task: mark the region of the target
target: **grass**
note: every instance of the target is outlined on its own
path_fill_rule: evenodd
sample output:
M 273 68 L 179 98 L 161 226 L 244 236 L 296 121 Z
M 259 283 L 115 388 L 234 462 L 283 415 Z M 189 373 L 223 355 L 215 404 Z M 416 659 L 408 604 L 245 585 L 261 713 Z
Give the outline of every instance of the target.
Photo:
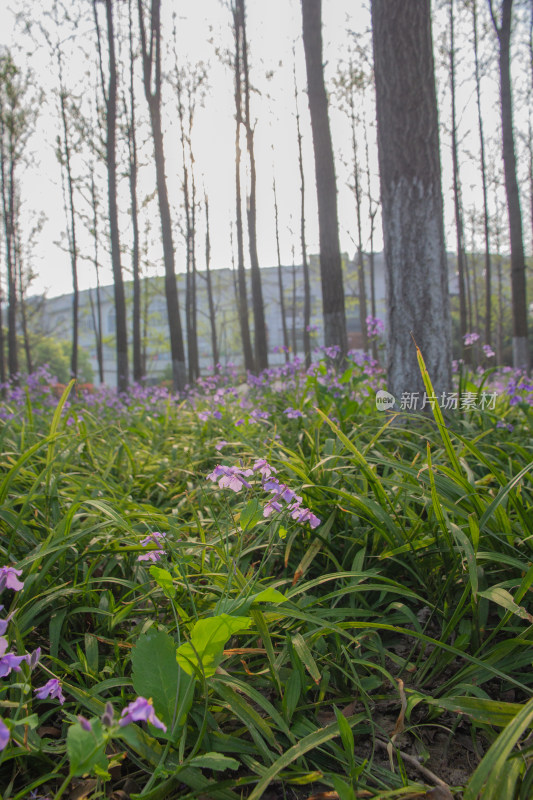
M 147 799 L 208 797 L 219 800 L 273 796 L 303 799 L 328 791 L 344 800 L 360 797 L 381 798 L 423 797 L 433 784 L 457 797 L 527 799 L 533 786 L 531 612 L 533 505 L 530 389 L 501 392 L 495 408 L 413 417 L 407 426 L 375 410 L 374 395 L 381 376 L 366 364 L 337 373 L 324 362 L 311 376 L 290 368 L 242 387 L 222 378 L 205 380 L 181 403 L 159 392 L 138 392 L 120 400 L 109 394 L 75 395 L 71 386 L 57 399 L 44 375 L 27 389 L 4 402 L 0 483 L 0 564 L 21 570 L 22 590 L 3 589 L 6 651 L 21 656 L 41 648 L 38 666 L 24 662 L 0 679 L 0 714 L 10 739 L 1 752 L 0 777 L 4 800 L 71 797 L 76 782 L 86 778 L 85 797 L 102 798 L 113 791 Z M 286 498 L 268 518 L 262 513 L 272 494 L 255 463 L 261 458 L 278 471 L 270 476 L 285 484 L 322 523 L 316 528 L 292 518 Z M 121 716 L 139 696 L 151 699 L 160 728 L 142 720 L 121 726 Z M 242 470 L 239 492 L 205 479 L 218 463 Z M 38 699 L 35 690 L 58 678 L 65 700 Z M 469 390 L 482 391 L 482 379 L 462 378 Z M 145 542 L 154 531 L 166 535 Z

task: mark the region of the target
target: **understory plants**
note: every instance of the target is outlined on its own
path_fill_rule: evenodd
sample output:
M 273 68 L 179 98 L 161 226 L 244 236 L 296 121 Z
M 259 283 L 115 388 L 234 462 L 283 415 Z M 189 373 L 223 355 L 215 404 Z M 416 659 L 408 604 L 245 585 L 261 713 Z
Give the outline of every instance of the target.
M 1 409 L 0 520 L 0 783 L 3 800 L 106 796 L 230 800 L 267 796 L 369 798 L 431 797 L 432 786 L 457 797 L 527 800 L 533 790 L 532 610 L 529 600 L 533 581 L 532 388 L 526 376 L 496 372 L 458 376 L 457 392 L 472 402 L 444 412 L 436 402 L 426 413 L 378 412 L 375 398 L 384 381 L 377 364 L 357 357 L 339 368 L 333 351 L 307 371 L 297 362 L 245 381 L 223 372 L 203 378 L 180 399 L 161 389 L 136 388 L 127 396 L 70 385 L 59 390 L 46 372 L 8 392 Z M 489 390 L 495 403 L 475 403 Z M 433 392 L 421 358 L 428 397 Z

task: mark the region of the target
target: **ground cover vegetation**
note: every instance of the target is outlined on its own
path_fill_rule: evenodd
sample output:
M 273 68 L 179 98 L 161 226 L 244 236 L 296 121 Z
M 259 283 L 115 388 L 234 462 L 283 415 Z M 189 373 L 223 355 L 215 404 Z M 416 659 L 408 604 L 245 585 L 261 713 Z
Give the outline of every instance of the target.
M 446 413 L 437 402 L 427 414 L 384 413 L 375 409 L 383 374 L 375 362 L 353 356 L 341 368 L 331 348 L 309 370 L 297 362 L 242 380 L 235 372 L 200 378 L 180 400 L 160 388 L 136 388 L 121 396 L 108 389 L 61 387 L 42 369 L 21 386 L 5 389 L 0 426 L 2 457 L 0 480 L 0 781 L 4 800 L 35 798 L 237 798 L 518 798 L 530 798 L 533 784 L 531 725 L 533 721 L 530 594 L 533 577 L 531 534 L 533 529 L 532 382 L 514 371 L 456 375 L 456 391 L 471 400 Z M 433 392 L 421 358 L 428 396 Z

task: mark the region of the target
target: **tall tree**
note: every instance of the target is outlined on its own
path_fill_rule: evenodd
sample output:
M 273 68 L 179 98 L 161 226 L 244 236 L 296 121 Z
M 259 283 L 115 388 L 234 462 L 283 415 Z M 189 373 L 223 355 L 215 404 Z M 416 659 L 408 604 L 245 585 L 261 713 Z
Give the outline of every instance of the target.
M 147 35 L 144 17 L 143 0 L 138 0 L 138 8 L 141 37 L 144 89 L 149 109 L 153 140 L 156 169 L 156 180 L 160 214 L 165 271 L 165 289 L 170 339 L 173 381 L 174 391 L 182 391 L 186 384 L 186 371 L 184 346 L 178 299 L 170 208 L 166 181 L 161 109 L 161 92 L 162 86 L 161 63 L 161 33 L 160 0 L 151 0 L 151 5 L 149 39 Z
M 334 162 L 323 68 L 321 18 L 321 0 L 302 0 L 303 40 L 306 64 L 309 107 L 310 111 L 314 150 L 319 224 L 320 262 L 324 322 L 324 337 L 326 346 L 338 345 L 343 356 L 347 351 L 347 342 L 342 268 L 338 230 L 337 195 Z
M 500 95 L 502 139 L 504 170 L 511 251 L 511 279 L 513 318 L 513 366 L 528 369 L 529 361 L 525 265 L 520 200 L 518 187 L 513 125 L 510 54 L 513 0 L 502 0 L 499 15 L 495 11 L 493 0 L 488 0 L 491 15 L 499 46 Z
M 237 40 L 241 47 L 242 85 L 244 96 L 242 120 L 245 128 L 250 177 L 249 192 L 247 199 L 247 211 L 248 233 L 251 273 L 253 313 L 254 319 L 254 331 L 255 369 L 259 371 L 268 368 L 268 347 L 261 278 L 257 248 L 256 168 L 254 148 L 254 126 L 251 119 L 250 104 L 250 88 L 246 26 L 245 0 L 236 0 L 236 22 L 240 30 Z
M 133 379 L 135 383 L 140 383 L 144 377 L 142 360 L 141 333 L 141 286 L 140 263 L 139 222 L 138 197 L 137 187 L 138 181 L 138 162 L 136 120 L 135 77 L 135 52 L 133 36 L 132 0 L 128 0 L 129 75 L 129 105 L 125 100 L 126 135 L 128 147 L 128 166 L 131 210 L 132 232 L 132 255 L 133 293 L 132 321 L 133 347 Z
M 378 143 L 387 288 L 388 322 L 387 370 L 389 391 L 399 399 L 404 392 L 425 392 L 418 364 L 412 336 L 421 348 L 434 386 L 438 393 L 451 389 L 451 331 L 448 288 L 448 275 L 444 239 L 437 110 L 432 43 L 430 0 L 406 0 L 392 4 L 386 0 L 372 0 L 372 19 Z
M 311 341 L 310 334 L 311 300 L 309 266 L 307 254 L 306 229 L 305 222 L 305 177 L 304 173 L 302 139 L 298 99 L 298 84 L 297 86 L 294 52 L 293 53 L 293 75 L 295 108 L 297 141 L 298 145 L 298 158 L 300 181 L 300 242 L 302 254 L 302 264 L 304 284 L 303 340 L 305 361 L 307 367 L 311 366 Z
M 117 386 L 119 393 L 127 390 L 129 381 L 128 370 L 128 350 L 126 309 L 119 236 L 117 190 L 116 133 L 117 103 L 117 75 L 113 13 L 113 0 L 105 0 L 108 56 L 108 75 L 107 90 L 104 76 L 100 30 L 98 18 L 97 4 L 98 0 L 93 0 L 94 18 L 96 27 L 102 90 L 106 111 L 106 160 L 108 179 L 108 197 L 111 256 L 113 274 L 116 328 Z
M 485 344 L 490 344 L 492 340 L 492 295 L 491 276 L 492 270 L 490 248 L 490 234 L 487 177 L 485 150 L 485 139 L 483 121 L 481 110 L 481 76 L 479 52 L 478 20 L 477 15 L 477 0 L 472 0 L 472 17 L 476 95 L 476 101 L 478 128 L 480 148 L 480 164 L 483 200 L 483 223 L 485 251 L 484 255 L 485 273 Z
M 254 371 L 254 361 L 249 326 L 245 268 L 244 263 L 244 246 L 242 212 L 241 179 L 241 146 L 240 141 L 243 118 L 242 101 L 242 29 L 239 19 L 239 14 L 236 4 L 232 5 L 234 45 L 234 95 L 236 112 L 235 117 L 236 124 L 235 133 L 235 176 L 236 200 L 237 269 L 238 307 L 245 370 Z
M 17 383 L 19 367 L 17 332 L 17 308 L 18 304 L 17 283 L 17 254 L 16 250 L 17 218 L 19 208 L 17 171 L 22 159 L 26 141 L 31 130 L 32 118 L 30 107 L 26 100 L 27 82 L 8 51 L 0 59 L 0 186 L 4 235 L 4 243 L 7 279 L 7 323 L 8 369 L 10 380 Z
M 211 259 L 210 229 L 209 218 L 209 205 L 207 193 L 204 195 L 205 213 L 205 223 L 206 227 L 205 242 L 206 283 L 209 313 L 211 336 L 213 367 L 215 373 L 219 372 L 219 357 L 215 309 L 213 294 L 211 271 L 210 267 Z
M 467 318 L 465 272 L 465 252 L 463 215 L 459 169 L 457 122 L 456 72 L 455 23 L 454 0 L 449 0 L 449 23 L 450 27 L 449 58 L 449 68 L 451 103 L 451 141 L 452 153 L 454 206 L 456 230 L 458 285 L 459 290 L 460 320 L 460 327 L 462 354 L 466 361 L 469 357 L 472 350 L 464 348 L 464 338 L 467 332 Z
M 275 232 L 277 259 L 277 265 L 278 287 L 280 303 L 280 311 L 285 362 L 288 363 L 290 359 L 289 350 L 289 343 L 287 325 L 283 279 L 283 269 L 281 261 L 279 227 L 279 218 L 275 174 L 273 180 L 273 193 L 274 205 L 275 227 Z

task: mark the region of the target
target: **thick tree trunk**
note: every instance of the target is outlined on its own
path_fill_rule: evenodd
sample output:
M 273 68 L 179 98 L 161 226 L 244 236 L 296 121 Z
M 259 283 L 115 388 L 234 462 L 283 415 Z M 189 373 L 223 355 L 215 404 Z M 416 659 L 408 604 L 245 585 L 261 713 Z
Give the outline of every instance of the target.
M 388 388 L 400 403 L 403 394 L 417 392 L 422 399 L 425 391 L 418 364 L 413 338 L 421 349 L 437 395 L 451 389 L 451 331 L 448 288 L 448 274 L 444 242 L 438 126 L 429 0 L 404 0 L 400 3 L 391 3 L 387 0 L 372 0 L 372 15 L 379 155 L 388 309 L 388 347 L 387 358 Z
M 529 349 L 528 342 L 525 267 L 522 227 L 522 221 L 517 176 L 513 126 L 510 63 L 510 47 L 513 0 L 501 0 L 501 20 L 499 26 L 493 9 L 492 0 L 488 1 L 499 44 L 500 90 L 503 157 L 511 249 L 511 279 L 513 318 L 513 367 L 529 369 Z
M 323 69 L 321 21 L 321 0 L 302 0 L 303 38 L 306 64 L 309 105 L 313 138 L 319 222 L 320 262 L 324 323 L 324 337 L 326 346 L 339 346 L 342 356 L 346 354 L 347 342 L 342 268 L 338 232 L 337 197 L 334 163 Z

